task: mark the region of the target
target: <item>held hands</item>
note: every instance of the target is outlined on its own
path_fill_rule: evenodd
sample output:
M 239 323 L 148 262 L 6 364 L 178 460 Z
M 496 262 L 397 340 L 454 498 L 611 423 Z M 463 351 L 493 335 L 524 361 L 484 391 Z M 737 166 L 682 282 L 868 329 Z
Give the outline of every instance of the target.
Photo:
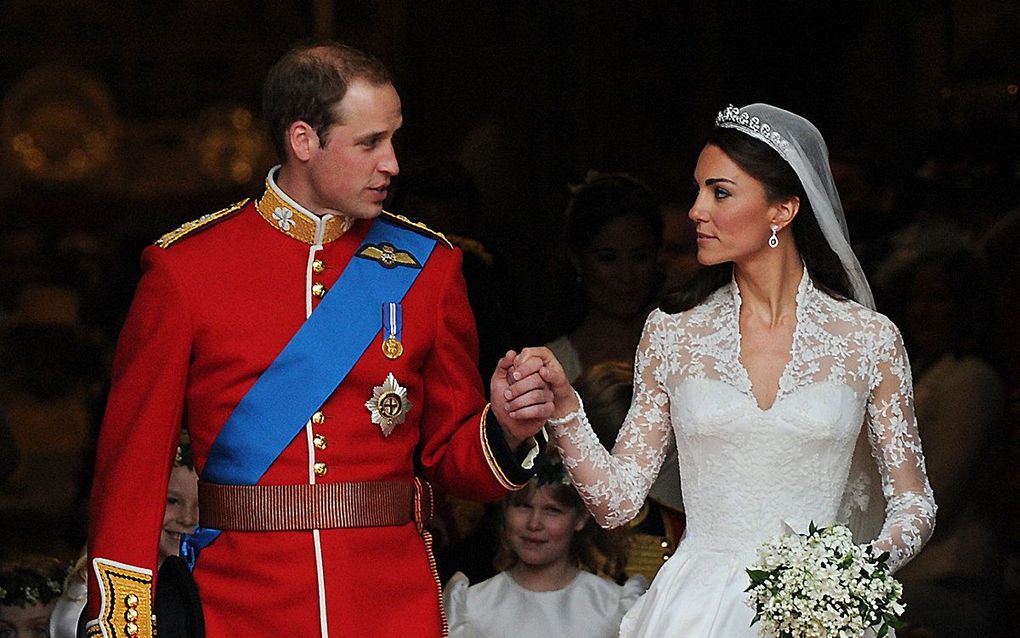
M 495 417 L 502 427 L 504 435 L 511 449 L 515 450 L 524 442 L 539 432 L 553 412 L 553 395 L 547 384 L 536 370 L 524 375 L 514 369 L 514 364 L 517 354 L 511 349 L 499 361 L 490 382 L 491 407 Z
M 577 398 L 560 364 L 550 350 L 544 347 L 526 348 L 519 354 L 511 350 L 499 361 L 490 383 L 490 392 L 492 408 L 511 449 L 516 449 L 524 442 L 539 432 L 548 419 L 561 417 L 579 409 Z
M 514 379 L 521 379 L 511 384 L 511 406 L 515 406 L 516 398 L 525 392 L 528 385 L 517 385 L 536 373 L 548 387 L 552 394 L 553 412 L 549 418 L 560 418 L 578 410 L 580 406 L 575 393 L 560 363 L 549 349 L 545 347 L 524 348 L 514 359 L 511 374 Z

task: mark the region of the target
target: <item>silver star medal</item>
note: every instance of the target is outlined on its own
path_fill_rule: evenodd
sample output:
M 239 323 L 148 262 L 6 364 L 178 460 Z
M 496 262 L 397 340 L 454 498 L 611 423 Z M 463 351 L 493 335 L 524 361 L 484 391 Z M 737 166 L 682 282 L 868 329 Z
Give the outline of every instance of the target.
M 370 411 L 372 422 L 378 424 L 384 436 L 388 437 L 396 425 L 404 422 L 407 414 L 413 406 L 407 398 L 407 389 L 399 385 L 392 373 L 389 373 L 385 381 L 382 385 L 373 388 L 373 397 L 365 403 L 365 407 Z

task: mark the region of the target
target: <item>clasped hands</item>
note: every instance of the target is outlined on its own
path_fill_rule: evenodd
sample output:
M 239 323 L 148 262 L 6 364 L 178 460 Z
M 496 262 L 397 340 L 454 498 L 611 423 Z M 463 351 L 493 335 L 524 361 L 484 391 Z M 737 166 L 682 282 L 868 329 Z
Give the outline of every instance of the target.
M 549 349 L 544 347 L 524 348 L 520 353 L 510 350 L 499 361 L 490 383 L 491 404 L 508 444 L 514 450 L 539 432 L 549 419 L 561 417 L 578 409 L 577 398 L 559 362 Z

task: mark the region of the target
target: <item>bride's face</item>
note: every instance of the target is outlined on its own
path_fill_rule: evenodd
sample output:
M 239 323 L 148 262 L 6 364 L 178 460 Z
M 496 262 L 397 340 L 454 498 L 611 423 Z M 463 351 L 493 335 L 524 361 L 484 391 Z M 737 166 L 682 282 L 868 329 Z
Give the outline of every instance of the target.
M 700 153 L 695 172 L 696 197 L 688 215 L 697 227 L 697 260 L 704 265 L 744 261 L 769 249 L 767 243 L 771 234 L 770 223 L 774 212 L 767 198 L 763 184 L 742 169 L 717 146 L 708 145 Z

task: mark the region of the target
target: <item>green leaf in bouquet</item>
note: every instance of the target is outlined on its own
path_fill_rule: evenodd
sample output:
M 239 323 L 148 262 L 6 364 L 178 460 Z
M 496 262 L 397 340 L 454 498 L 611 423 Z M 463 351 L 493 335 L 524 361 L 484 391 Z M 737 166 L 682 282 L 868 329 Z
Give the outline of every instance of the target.
M 770 571 L 761 570 L 745 569 L 751 581 L 751 584 L 746 591 L 752 589 L 765 583 L 770 575 Z
M 886 614 L 885 618 L 885 622 L 894 629 L 901 629 L 907 626 L 907 623 L 902 620 L 897 616 L 892 614 Z

